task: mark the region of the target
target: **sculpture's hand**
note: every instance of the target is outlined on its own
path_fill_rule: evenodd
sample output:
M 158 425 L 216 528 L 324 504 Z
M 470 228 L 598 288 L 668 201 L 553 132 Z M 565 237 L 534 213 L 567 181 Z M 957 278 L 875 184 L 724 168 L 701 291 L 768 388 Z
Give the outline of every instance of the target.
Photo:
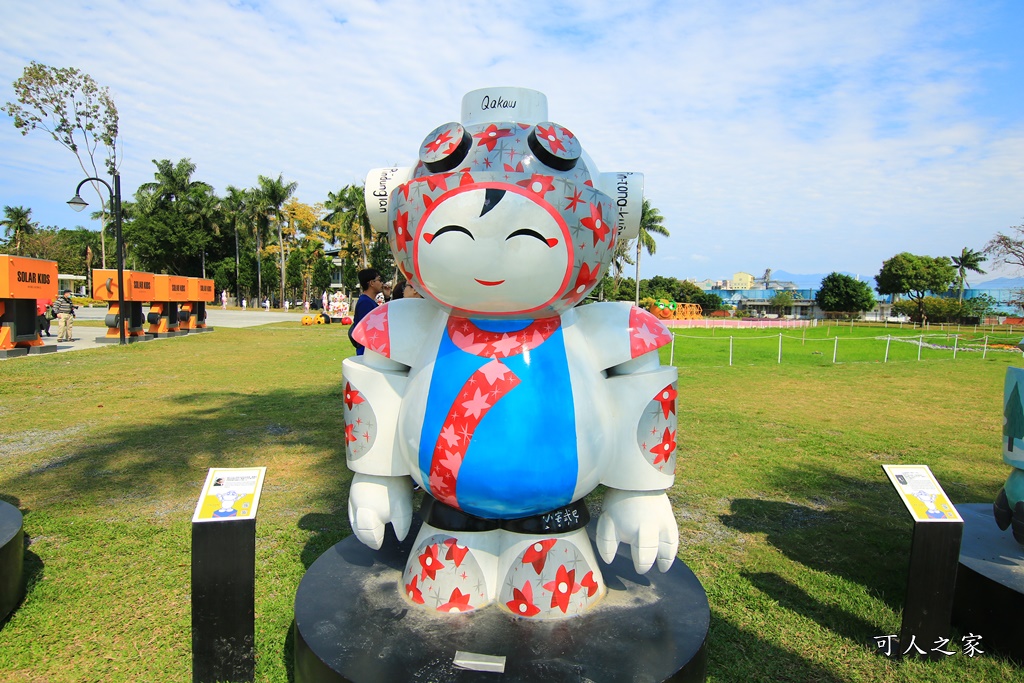
M 396 536 L 400 541 L 404 539 L 410 528 L 412 517 L 412 482 L 408 476 L 391 477 L 357 474 L 352 479 L 348 504 L 349 521 L 354 533 L 361 542 L 374 549 L 380 549 L 384 537 L 385 525 L 390 522 L 393 526 Z
M 639 574 L 645 574 L 657 560 L 659 570 L 666 573 L 675 559 L 678 546 L 678 529 L 674 514 L 667 496 L 664 492 L 652 491 L 625 491 L 609 489 L 604 498 L 604 510 L 598 522 L 597 533 L 597 548 L 604 562 L 611 564 L 620 542 L 630 545 L 634 567 Z

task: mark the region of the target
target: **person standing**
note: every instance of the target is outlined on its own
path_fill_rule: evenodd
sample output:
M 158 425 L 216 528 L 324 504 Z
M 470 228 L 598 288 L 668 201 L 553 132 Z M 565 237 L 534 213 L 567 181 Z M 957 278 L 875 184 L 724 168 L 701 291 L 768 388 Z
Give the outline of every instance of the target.
M 51 300 L 47 299 L 37 299 L 37 308 L 38 330 L 37 332 L 41 337 L 44 332 L 47 337 L 52 336 L 50 332 L 50 322 L 51 318 L 49 316 L 53 315 L 51 308 Z
M 359 323 L 367 314 L 378 306 L 376 299 L 377 295 L 382 294 L 384 288 L 378 270 L 371 268 L 358 271 L 358 277 L 362 292 L 356 303 L 354 317 L 348 333 L 350 339 L 356 350 L 356 355 L 363 355 L 365 350 L 364 346 L 355 341 L 353 337 L 353 331 Z
M 76 307 L 71 303 L 71 290 L 65 290 L 62 296 L 57 299 L 53 306 L 58 322 L 58 334 L 57 341 L 72 341 L 74 311 Z

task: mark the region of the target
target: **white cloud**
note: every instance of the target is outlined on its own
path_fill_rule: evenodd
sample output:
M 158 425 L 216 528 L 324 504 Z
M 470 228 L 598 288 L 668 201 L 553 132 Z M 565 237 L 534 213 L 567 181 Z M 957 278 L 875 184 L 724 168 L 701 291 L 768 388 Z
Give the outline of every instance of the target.
M 80 68 L 111 89 L 120 110 L 125 192 L 152 178 L 152 159 L 190 157 L 199 177 L 218 188 L 253 185 L 260 174 L 299 181 L 298 197 L 315 202 L 379 165 L 410 162 L 423 135 L 441 122 L 458 118 L 463 93 L 490 85 L 521 85 L 547 93 L 551 117 L 575 131 L 602 169 L 645 172 L 648 198 L 660 209 L 672 234 L 644 264 L 644 273 L 718 279 L 738 270 L 784 269 L 793 272 L 876 272 L 882 260 L 902 250 L 938 255 L 981 246 L 997 231 L 1021 222 L 1020 190 L 1024 176 L 1024 106 L 1010 124 L 994 125 L 974 100 L 992 64 L 1006 65 L 1005 55 L 987 53 L 978 33 L 991 13 L 1020 12 L 997 4 L 853 2 L 568 2 L 550 6 L 517 2 L 230 2 L 131 3 L 102 0 L 69 11 L 64 3 L 44 0 L 7 7 L 0 49 L 0 84 L 15 81 L 29 60 Z M 72 156 L 39 132 L 25 137 L 0 120 L 0 203 L 29 206 L 45 224 L 75 224 L 63 205 L 81 174 Z

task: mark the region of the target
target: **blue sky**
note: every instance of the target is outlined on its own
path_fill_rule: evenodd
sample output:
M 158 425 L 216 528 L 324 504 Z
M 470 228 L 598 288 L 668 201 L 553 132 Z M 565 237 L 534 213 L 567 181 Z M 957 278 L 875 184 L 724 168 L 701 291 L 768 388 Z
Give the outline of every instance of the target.
M 0 103 L 14 98 L 10 85 L 30 61 L 80 68 L 110 89 L 119 109 L 123 156 L 120 169 L 125 196 L 152 179 L 154 159 L 189 157 L 197 166 L 196 176 L 222 192 L 227 185 L 252 186 L 260 174 L 298 182 L 298 198 L 313 204 L 345 184 L 361 182 L 371 167 L 411 164 L 424 134 L 459 115 L 463 93 L 499 84 L 534 88 L 547 94 L 551 119 L 572 129 L 602 171 L 640 171 L 646 176 L 646 195 L 665 216 L 672 237 L 659 239 L 657 255 L 643 260 L 643 275 L 723 279 L 737 271 L 844 272 L 873 276 L 886 258 L 901 251 L 938 256 L 981 247 L 996 233 L 1024 223 L 1024 3 L 1014 1 L 660 1 L 531 3 L 506 0 L 451 2 L 229 2 L 190 0 L 169 3 L 96 0 L 80 7 L 52 0 L 5 3 L 0 31 Z M 65 206 L 82 174 L 73 156 L 40 130 L 24 136 L 0 113 L 0 205 L 25 205 L 42 224 L 70 227 L 88 220 Z M 1018 274 L 1006 267 L 991 275 Z

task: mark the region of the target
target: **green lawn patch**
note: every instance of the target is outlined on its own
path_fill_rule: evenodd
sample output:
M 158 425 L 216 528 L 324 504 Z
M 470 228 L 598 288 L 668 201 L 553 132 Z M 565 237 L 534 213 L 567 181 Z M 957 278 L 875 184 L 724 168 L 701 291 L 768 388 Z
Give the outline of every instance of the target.
M 27 537 L 27 598 L 0 631 L 0 681 L 190 681 L 190 518 L 208 467 L 268 467 L 257 527 L 257 681 L 290 681 L 294 593 L 306 569 L 320 554 L 350 533 L 345 509 L 350 474 L 345 466 L 341 398 L 341 360 L 352 353 L 345 327 L 281 324 L 133 344 L 0 362 L 0 497 L 23 510 Z M 675 346 L 662 351 L 680 367 L 677 483 L 670 492 L 680 526 L 680 556 L 702 580 L 712 607 L 709 674 L 710 681 L 1009 681 L 1020 674 L 1014 665 L 989 652 L 973 658 L 960 654 L 932 663 L 891 660 L 879 654 L 873 637 L 899 632 L 911 532 L 909 517 L 880 469 L 884 463 L 927 463 L 956 503 L 991 502 L 1009 471 L 1000 458 L 1002 382 L 1006 367 L 1020 362 L 1020 352 L 962 351 L 985 337 L 964 331 L 953 360 L 952 339 L 925 336 L 930 346 L 916 347 L 920 332 L 891 329 L 833 326 L 783 332 L 783 363 L 777 363 L 779 331 L 676 330 Z M 734 337 L 734 364 L 728 366 L 728 336 Z

